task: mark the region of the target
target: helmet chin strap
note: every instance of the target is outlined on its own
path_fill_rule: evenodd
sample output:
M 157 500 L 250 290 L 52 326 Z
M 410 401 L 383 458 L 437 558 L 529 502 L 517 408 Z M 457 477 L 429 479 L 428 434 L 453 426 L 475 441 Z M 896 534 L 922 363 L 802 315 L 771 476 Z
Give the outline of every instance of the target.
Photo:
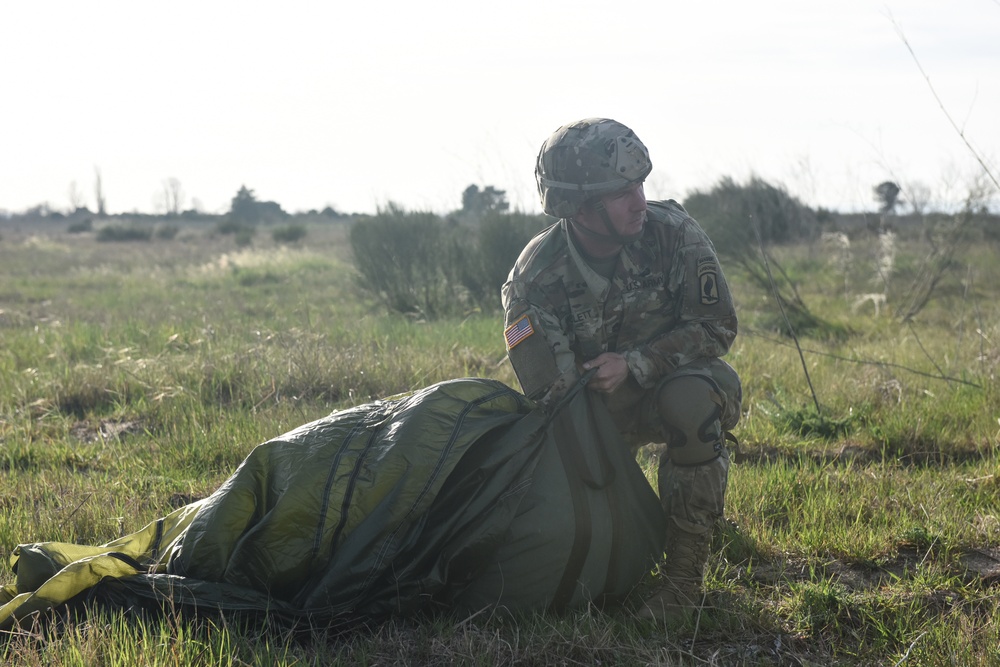
M 593 206 L 598 212 L 608 232 L 607 234 L 602 233 L 588 228 L 579 223 L 572 217 L 570 221 L 574 228 L 585 235 L 600 241 L 613 243 L 622 246 L 626 245 L 636 240 L 642 236 L 642 231 L 626 236 L 621 234 L 614 226 L 604 205 L 603 201 L 599 200 Z

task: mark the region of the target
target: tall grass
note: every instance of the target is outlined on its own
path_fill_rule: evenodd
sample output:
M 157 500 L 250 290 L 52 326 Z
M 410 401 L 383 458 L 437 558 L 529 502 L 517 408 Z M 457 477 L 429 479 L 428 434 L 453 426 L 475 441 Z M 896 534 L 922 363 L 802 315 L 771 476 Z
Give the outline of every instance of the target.
M 825 253 L 819 245 L 775 249 L 812 309 L 841 328 L 837 336 L 814 335 L 801 341 L 822 411 L 816 415 L 796 350 L 784 332 L 768 328 L 774 320 L 768 296 L 729 270 L 741 317 L 741 334 L 729 357 L 745 382 L 745 401 L 727 503 L 728 522 L 717 530 L 704 613 L 667 629 L 646 625 L 626 609 L 586 609 L 560 616 L 405 619 L 343 635 L 232 625 L 227 618 L 139 617 L 117 610 L 89 614 L 0 639 L 0 662 L 25 665 L 334 664 L 760 664 L 996 664 L 1000 659 L 996 581 L 1000 580 L 1000 399 L 996 385 L 1000 359 L 1000 274 L 994 246 L 971 250 L 962 282 L 940 284 L 936 297 L 910 324 L 853 304 L 870 286 L 875 252 Z M 487 376 L 517 386 L 504 354 L 499 314 L 427 321 L 389 313 L 357 285 L 344 226 L 310 227 L 307 244 L 291 250 L 258 235 L 250 248 L 191 224 L 171 239 L 100 245 L 92 235 L 54 230 L 4 230 L 0 247 L 0 557 L 5 561 L 17 543 L 52 540 L 98 543 L 132 532 L 171 509 L 210 494 L 257 443 L 332 411 L 460 376 Z M 906 280 L 922 249 L 918 240 L 896 240 L 892 281 Z

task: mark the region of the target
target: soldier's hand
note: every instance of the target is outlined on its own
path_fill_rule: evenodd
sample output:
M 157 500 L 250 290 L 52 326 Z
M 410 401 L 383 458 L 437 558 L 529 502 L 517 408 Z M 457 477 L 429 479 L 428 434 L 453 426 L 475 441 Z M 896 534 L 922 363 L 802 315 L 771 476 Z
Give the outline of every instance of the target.
M 629 369 L 624 356 L 617 353 L 606 352 L 583 364 L 583 370 L 598 369 L 587 385 L 591 389 L 606 393 L 614 392 L 628 377 Z

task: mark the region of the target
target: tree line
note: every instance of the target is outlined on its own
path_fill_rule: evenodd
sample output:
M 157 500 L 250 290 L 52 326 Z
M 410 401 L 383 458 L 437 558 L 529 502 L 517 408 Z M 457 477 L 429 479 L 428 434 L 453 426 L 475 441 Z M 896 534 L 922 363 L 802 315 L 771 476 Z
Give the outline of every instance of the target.
M 131 241 L 173 237 L 178 231 L 172 220 L 214 224 L 214 233 L 233 236 L 238 246 L 250 245 L 259 229 L 266 226 L 277 243 L 294 243 L 307 235 L 306 223 L 346 222 L 360 283 L 391 310 L 425 318 L 460 315 L 478 310 L 496 310 L 499 306 L 498 293 L 512 265 L 529 238 L 556 221 L 545 215 L 512 211 L 504 190 L 491 186 L 470 185 L 461 193 L 461 208 L 443 215 L 425 211 L 410 211 L 391 203 L 372 214 L 343 214 L 331 208 L 290 215 L 277 202 L 259 199 L 253 189 L 242 184 L 231 200 L 228 212 L 210 215 L 191 209 L 179 211 L 184 198 L 178 182 L 164 181 L 164 201 L 170 202 L 169 212 L 157 216 L 136 214 L 106 217 L 108 221 L 120 217 L 122 224 L 93 225 L 95 215 L 80 205 L 70 216 L 42 208 L 22 214 L 18 219 L 67 220 L 70 232 L 96 231 L 100 241 Z M 958 211 L 946 214 L 926 212 L 921 192 L 908 193 L 895 182 L 885 181 L 872 186 L 872 198 L 877 207 L 872 213 L 848 214 L 807 206 L 783 187 L 754 176 L 742 183 L 724 176 L 709 188 L 692 191 L 680 202 L 707 231 L 724 263 L 775 296 L 794 327 L 801 332 L 830 329 L 801 299 L 794 279 L 771 251 L 782 244 L 814 242 L 826 236 L 868 236 L 872 247 L 890 245 L 896 234 L 920 236 L 930 248 L 904 301 L 910 304 L 900 316 L 911 319 L 939 288 L 944 276 L 956 271 L 961 250 L 978 241 L 1000 241 L 1000 217 L 989 212 L 990 189 L 972 186 Z M 97 196 L 102 205 L 105 201 L 98 171 Z M 908 195 L 911 212 L 900 213 Z M 157 227 L 142 223 L 157 220 Z
M 725 176 L 708 189 L 691 192 L 681 203 L 706 230 L 724 263 L 775 297 L 788 320 L 774 323 L 774 329 L 836 336 L 837 327 L 813 312 L 801 297 L 792 271 L 783 267 L 774 252 L 776 247 L 799 243 L 820 243 L 825 237 L 862 240 L 863 246 L 880 248 L 886 256 L 898 236 L 920 237 L 930 249 L 914 272 L 915 279 L 905 288 L 897 288 L 899 301 L 911 304 L 898 313 L 903 320 L 914 317 L 940 286 L 943 278 L 961 269 L 956 259 L 962 249 L 978 241 L 1000 242 L 1000 217 L 989 213 L 982 192 L 971 191 L 960 211 L 949 214 L 926 213 L 916 210 L 906 215 L 899 214 L 903 191 L 895 182 L 885 181 L 872 187 L 872 198 L 878 209 L 868 214 L 840 214 L 832 210 L 811 208 L 779 186 L 753 176 L 743 184 Z M 532 236 L 556 221 L 552 217 L 511 211 L 502 190 L 469 186 L 462 195 L 463 208 L 448 215 L 409 211 L 392 204 L 370 216 L 360 216 L 351 227 L 350 240 L 361 285 L 392 310 L 426 318 L 461 315 L 476 310 L 498 310 L 499 291 L 519 253 Z M 888 290 L 890 256 L 881 257 L 881 291 Z

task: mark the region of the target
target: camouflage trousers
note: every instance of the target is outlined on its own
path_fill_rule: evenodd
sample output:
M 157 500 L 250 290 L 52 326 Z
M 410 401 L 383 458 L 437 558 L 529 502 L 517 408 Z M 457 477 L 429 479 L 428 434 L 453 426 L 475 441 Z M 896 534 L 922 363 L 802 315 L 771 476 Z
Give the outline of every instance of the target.
M 735 370 L 722 359 L 714 358 L 699 360 L 678 368 L 675 372 L 663 378 L 651 389 L 644 389 L 631 377 L 616 391 L 603 398 L 618 428 L 630 446 L 637 447 L 650 443 L 664 443 L 670 452 L 698 442 L 713 442 L 722 438 L 724 432 L 732 429 L 738 422 L 741 414 L 742 392 L 741 382 Z
M 627 442 L 634 447 L 650 443 L 662 443 L 667 446 L 660 456 L 658 475 L 658 489 L 668 524 L 668 538 L 678 530 L 699 541 L 705 541 L 705 555 L 715 522 L 724 515 L 724 499 L 728 481 L 729 457 L 725 442 L 725 433 L 737 424 L 741 413 L 742 389 L 740 380 L 734 369 L 721 359 L 704 359 L 681 367 L 674 373 L 664 378 L 652 389 L 643 389 L 633 380 L 606 397 L 605 402 Z
M 696 535 L 709 542 L 716 522 L 724 515 L 724 503 L 730 462 L 728 453 L 724 447 L 721 455 L 708 463 L 692 466 L 678 466 L 662 456 L 658 471 L 658 487 L 661 504 L 668 522 L 668 538 L 677 530 Z

